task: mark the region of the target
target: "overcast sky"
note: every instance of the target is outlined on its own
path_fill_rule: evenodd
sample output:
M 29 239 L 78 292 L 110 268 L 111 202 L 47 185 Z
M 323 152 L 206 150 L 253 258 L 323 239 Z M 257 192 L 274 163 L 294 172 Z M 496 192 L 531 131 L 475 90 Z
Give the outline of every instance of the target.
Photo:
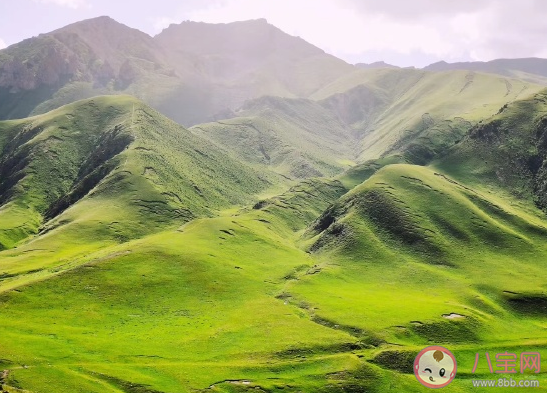
M 300 36 L 309 42 L 351 63 L 383 60 L 401 66 L 423 66 L 441 60 L 449 61 L 490 60 L 496 58 L 533 57 L 547 57 L 545 41 L 547 34 L 547 1 L 543 0 L 133 0 L 0 0 L 0 47 L 13 44 L 31 36 L 50 31 L 76 21 L 106 14 L 127 25 L 155 35 L 170 24 L 188 20 L 221 23 L 242 20 L 264 18 L 287 33 Z

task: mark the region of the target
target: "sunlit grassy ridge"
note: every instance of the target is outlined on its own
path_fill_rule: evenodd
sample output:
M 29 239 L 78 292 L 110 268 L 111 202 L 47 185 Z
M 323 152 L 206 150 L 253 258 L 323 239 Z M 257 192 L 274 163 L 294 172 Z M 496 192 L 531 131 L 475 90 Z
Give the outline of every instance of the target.
M 2 196 L 4 204 L 0 211 L 2 226 L 0 238 L 5 249 L 18 245 L 17 250 L 6 251 L 7 262 L 0 269 L 8 281 L 17 280 L 22 272 L 34 271 L 40 277 L 42 269 L 63 266 L 101 247 L 130 240 L 180 224 L 201 216 L 212 216 L 219 210 L 235 204 L 250 203 L 254 195 L 271 184 L 264 175 L 232 159 L 209 143 L 197 137 L 132 97 L 99 97 L 67 106 L 45 115 L 17 122 L 1 123 L 5 127 L 4 152 L 2 163 Z
M 447 155 L 435 163 L 439 168 L 468 183 L 494 186 L 501 185 L 510 192 L 524 199 L 534 199 L 541 207 L 545 207 L 545 183 L 546 135 L 547 93 L 542 91 L 524 100 L 517 101 L 500 109 L 499 113 L 488 121 L 483 122 L 472 129 L 460 143 L 453 147 Z
M 504 104 L 533 95 L 542 90 L 542 86 L 520 80 L 466 71 L 452 71 L 435 73 L 419 70 L 376 69 L 378 70 L 359 70 L 344 76 L 315 93 L 312 98 L 326 102 L 332 101 L 335 97 L 346 105 L 337 105 L 337 110 L 345 108 L 350 114 L 362 113 L 360 118 L 351 119 L 350 126 L 360 137 L 360 149 L 357 156 L 359 160 L 368 160 L 395 153 L 404 153 L 411 162 L 418 164 L 426 164 L 435 156 L 443 153 L 456 142 L 460 140 L 471 126 L 496 114 Z M 363 106 L 368 111 L 356 110 L 355 105 Z
M 416 320 L 425 323 L 429 320 L 443 321 L 442 314 L 458 313 L 489 324 L 484 312 L 493 312 L 495 316 L 505 305 L 507 314 L 516 311 L 506 305 L 506 293 L 528 293 L 543 297 L 544 244 L 547 228 L 544 221 L 510 205 L 501 204 L 494 196 L 471 189 L 427 168 L 404 165 L 391 165 L 381 170 L 347 194 L 320 216 L 307 232 L 309 248 L 325 260 L 325 274 L 296 283 L 295 288 L 311 286 L 305 293 L 318 299 L 336 299 L 335 292 L 343 291 L 345 274 L 362 289 L 354 292 L 346 324 L 361 328 L 366 331 L 382 331 L 386 340 L 390 341 L 405 331 L 400 327 L 408 323 L 408 331 L 418 332 L 409 322 Z M 318 304 L 321 316 L 340 322 L 341 306 L 328 311 L 326 307 Z M 311 289 L 322 280 L 337 280 L 338 284 L 324 285 L 333 291 L 333 295 L 324 297 L 324 292 Z M 478 329 L 474 334 L 486 341 L 497 334 L 495 329 L 482 334 Z M 452 337 L 449 330 L 442 342 L 466 341 L 466 337 Z M 424 329 L 425 340 L 439 341 L 439 337 L 428 336 L 429 332 Z M 397 302 L 408 298 L 403 307 L 397 307 Z M 498 303 L 498 310 L 490 308 L 493 303 Z M 369 291 L 371 296 L 362 296 L 362 291 Z M 491 298 L 483 303 L 476 300 Z M 378 329 L 383 319 L 385 324 Z

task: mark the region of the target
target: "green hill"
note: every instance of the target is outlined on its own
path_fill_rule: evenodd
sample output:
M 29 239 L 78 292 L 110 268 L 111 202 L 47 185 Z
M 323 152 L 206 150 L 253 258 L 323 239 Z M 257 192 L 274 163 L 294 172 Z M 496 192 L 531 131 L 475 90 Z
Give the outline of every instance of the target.
M 470 128 L 482 121 L 494 116 L 501 108 L 520 98 L 525 98 L 543 90 L 541 86 L 517 80 L 507 80 L 497 76 L 456 71 L 433 73 L 410 69 L 376 69 L 358 71 L 348 74 L 312 95 L 313 100 L 275 97 L 264 97 L 246 102 L 242 108 L 226 119 L 194 126 L 191 131 L 212 141 L 245 162 L 267 168 L 289 177 L 331 176 L 339 173 L 350 165 L 395 156 L 402 162 L 424 165 L 443 155 L 464 137 Z
M 447 155 L 435 163 L 439 168 L 469 184 L 480 184 L 491 187 L 503 187 L 506 191 L 522 199 L 534 200 L 544 210 L 547 206 L 545 196 L 546 161 L 545 130 L 546 125 L 545 114 L 547 107 L 547 94 L 545 89 L 527 99 L 514 102 L 501 108 L 497 115 L 473 127 L 461 142 L 454 146 Z
M 100 248 L 126 241 L 182 224 L 198 217 L 209 216 L 235 204 L 251 203 L 255 195 L 273 184 L 262 174 L 220 152 L 215 146 L 182 128 L 134 98 L 106 96 L 77 102 L 44 115 L 18 121 L 0 122 L 0 147 L 3 152 L 0 162 L 0 226 L 0 243 L 3 249 L 18 247 L 4 254 L 10 262 L 1 266 L 2 274 L 11 280 L 24 279 L 22 274 L 31 271 L 40 275 L 45 267 L 60 266 Z
M 275 97 L 264 97 L 246 103 L 241 110 L 236 113 L 236 117 L 211 123 L 202 124 L 192 127 L 191 131 L 214 142 L 220 147 L 234 154 L 238 158 L 252 165 L 271 170 L 294 179 L 318 176 L 329 176 L 340 172 L 351 165 L 355 156 L 354 149 L 355 137 L 338 117 L 314 101 L 302 99 L 290 99 Z
M 347 123 L 361 139 L 357 160 L 364 161 L 394 154 L 403 154 L 411 163 L 426 164 L 460 140 L 471 126 L 494 115 L 506 104 L 532 95 L 542 90 L 542 86 L 514 79 L 507 79 L 499 76 L 463 71 L 452 71 L 435 73 L 411 69 L 374 69 L 372 70 L 358 70 L 343 77 L 315 93 L 311 98 L 329 103 L 329 107 L 334 107 L 337 113 L 351 113 L 353 117 Z
M 362 391 L 382 392 L 390 387 L 402 391 L 421 391 L 408 367 L 417 351 L 432 342 L 449 347 L 458 356 L 459 376 L 450 387 L 455 391 L 470 391 L 475 351 L 519 351 L 530 347 L 545 353 L 543 274 L 547 223 L 532 206 L 517 207 L 493 194 L 471 189 L 433 170 L 409 165 L 387 166 L 348 193 L 338 181 L 308 180 L 275 198 L 268 199 L 230 216 L 199 219 L 178 228 L 91 253 L 79 267 L 1 295 L 2 321 L 0 332 L 4 368 L 9 369 L 4 386 L 39 392 L 48 390 L 93 392 L 248 391 L 329 392 Z M 488 370 L 482 367 L 476 375 L 488 379 Z M 1 289 L 8 290 L 10 283 L 3 281 Z
M 545 349 L 544 314 L 544 273 L 546 257 L 545 238 L 547 231 L 545 216 L 531 204 L 508 196 L 500 197 L 499 189 L 489 191 L 479 188 L 471 188 L 429 168 L 406 165 L 390 165 L 382 169 L 338 200 L 310 225 L 304 236 L 307 247 L 315 256 L 317 268 L 313 275 L 301 275 L 286 288 L 283 297 L 305 309 L 321 324 L 349 332 L 359 339 L 377 348 L 370 356 L 370 361 L 386 369 L 410 373 L 416 350 L 432 343 L 449 346 L 458 359 L 458 374 L 462 375 L 453 382 L 453 389 L 470 389 L 470 378 L 480 377 L 471 373 L 475 353 L 484 348 L 492 352 L 533 346 L 543 353 Z M 488 369 L 478 373 L 488 379 Z

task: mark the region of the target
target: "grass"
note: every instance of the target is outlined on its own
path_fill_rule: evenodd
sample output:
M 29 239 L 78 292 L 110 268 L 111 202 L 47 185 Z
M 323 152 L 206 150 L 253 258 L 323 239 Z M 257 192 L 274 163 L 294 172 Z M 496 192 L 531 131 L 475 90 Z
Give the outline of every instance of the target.
M 545 150 L 543 146 L 545 123 L 543 119 L 546 112 L 546 92 L 542 91 L 528 98 L 503 107 L 498 114 L 488 121 L 480 124 L 473 128 L 465 138 L 451 149 L 446 156 L 435 161 L 435 166 L 465 183 L 494 188 L 501 185 L 505 192 L 525 200 L 532 198 L 542 207 L 544 207 L 544 176 L 543 162 L 545 158 Z
M 319 321 L 349 332 L 366 344 L 374 346 L 376 355 L 370 357 L 371 362 L 386 351 L 410 351 L 413 357 L 421 347 L 440 343 L 454 350 L 460 367 L 458 372 L 472 379 L 473 351 L 504 352 L 507 347 L 519 352 L 531 347 L 545 352 L 545 314 L 541 311 L 545 288 L 543 276 L 546 249 L 544 243 L 545 221 L 534 218 L 526 211 L 502 202 L 494 195 L 475 191 L 449 181 L 426 168 L 404 165 L 391 165 L 382 169 L 346 195 L 311 226 L 307 233 L 309 249 L 314 250 L 317 268 L 312 273 L 303 274 L 287 285 L 283 294 L 291 303 L 304 308 Z M 443 317 L 453 312 L 466 317 L 449 321 Z M 454 385 L 467 389 L 469 381 L 458 379 Z M 330 225 L 324 229 L 325 215 L 334 215 Z M 390 369 L 393 359 L 382 365 Z M 384 199 L 369 198 L 383 193 Z M 488 372 L 483 370 L 482 378 L 488 378 Z M 382 215 L 377 215 L 378 209 L 384 209 Z M 512 301 L 513 295 L 523 300 Z M 400 220 L 398 224 L 389 220 Z
M 411 372 L 411 360 L 425 345 L 444 345 L 455 353 L 460 368 L 450 391 L 473 392 L 472 378 L 494 379 L 483 363 L 473 375 L 475 353 L 536 350 L 547 356 L 545 271 L 547 222 L 535 203 L 532 184 L 541 178 L 542 161 L 536 176 L 521 176 L 522 182 L 511 182 L 525 165 L 500 166 L 510 153 L 528 165 L 530 156 L 542 158 L 542 94 L 531 99 L 507 106 L 501 113 L 473 129 L 456 146 L 446 147 L 430 167 L 413 165 L 407 151 L 394 151 L 379 160 L 368 160 L 334 177 L 306 179 L 294 184 L 283 177 L 285 161 L 272 168 L 254 159 L 256 145 L 246 149 L 221 148 L 195 130 L 187 131 L 132 97 L 99 97 L 74 103 L 44 115 L 18 121 L 0 122 L 0 147 L 5 153 L 0 165 L 5 180 L 1 184 L 0 239 L 5 250 L 0 252 L 0 369 L 8 370 L 1 383 L 7 392 L 222 392 L 344 392 L 425 391 Z M 311 157 L 335 136 L 319 127 L 299 145 Z M 315 111 L 309 101 L 273 100 L 286 113 L 288 102 Z M 328 155 L 313 162 L 323 169 L 332 164 Z M 240 137 L 244 141 L 251 127 L 239 125 Z M 488 162 L 474 167 L 489 148 Z M 545 384 L 545 373 L 531 376 Z M 443 143 L 444 128 L 439 128 L 439 141 Z M 491 174 L 501 167 L 502 179 Z M 333 165 L 331 175 L 343 169 Z
M 407 165 L 387 165 L 347 194 L 339 181 L 308 180 L 280 196 L 260 202 L 258 206 L 212 218 L 198 219 L 177 228 L 96 251 L 71 269 L 5 293 L 0 298 L 2 318 L 0 341 L 9 375 L 5 385 L 37 392 L 53 388 L 60 392 L 82 391 L 141 392 L 202 391 L 307 391 L 311 392 L 384 391 L 389 386 L 406 391 L 422 391 L 412 375 L 397 369 L 429 342 L 445 345 L 455 352 L 462 376 L 453 382 L 454 391 L 469 391 L 475 352 L 535 349 L 545 353 L 544 317 L 513 304 L 505 291 L 526 295 L 543 294 L 541 258 L 546 252 L 542 239 L 542 220 L 530 218 L 528 213 L 454 183 L 426 168 Z M 375 190 L 386 194 L 382 204 L 391 209 L 403 208 L 408 221 L 402 228 L 432 235 L 410 243 L 406 232 L 389 232 L 363 201 Z M 318 232 L 312 218 L 341 197 L 333 206 L 348 242 L 326 240 L 328 228 Z M 466 316 L 463 320 L 448 320 L 441 316 L 452 312 Z M 428 246 L 443 258 L 433 262 Z M 481 367 L 476 377 L 489 378 L 488 371 Z M 309 224 L 303 239 L 299 236 Z
M 265 97 L 249 101 L 227 119 L 192 127 L 193 132 L 212 141 L 245 162 L 258 168 L 271 170 L 293 179 L 339 175 L 357 162 L 357 168 L 380 159 L 424 165 L 443 157 L 462 140 L 470 128 L 482 121 L 486 121 L 514 101 L 539 94 L 543 87 L 518 80 L 510 80 L 500 76 L 457 71 L 434 73 L 417 70 L 378 69 L 374 70 L 359 70 L 345 75 L 305 99 Z
M 214 142 L 219 146 L 235 154 L 237 158 L 254 166 L 270 170 L 293 179 L 298 179 L 322 176 L 332 176 L 350 167 L 353 157 L 353 139 L 350 133 L 336 116 L 314 101 L 273 97 L 264 97 L 247 103 L 235 118 L 193 126 L 191 131 Z
M 420 70 L 374 69 L 376 70 L 359 70 L 349 73 L 316 92 L 311 97 L 332 109 L 346 120 L 353 132 L 359 135 L 359 145 L 355 160 L 361 162 L 396 154 L 404 154 L 410 163 L 422 165 L 428 164 L 433 158 L 441 156 L 456 143 L 460 141 L 471 126 L 496 114 L 503 106 L 516 100 L 524 99 L 542 90 L 542 86 L 514 79 L 509 79 L 496 75 L 476 73 L 465 71 L 454 71 L 433 73 Z M 357 113 L 361 115 L 354 118 L 348 117 Z
M 153 387 L 160 390 L 176 391 L 183 387 L 204 388 L 217 381 L 234 377 L 234 369 L 240 369 L 235 375 L 249 375 L 245 370 L 256 364 L 256 357 L 265 359 L 292 348 L 321 346 L 326 341 L 332 344 L 351 342 L 351 338 L 342 332 L 333 332 L 310 321 L 305 314 L 275 298 L 279 282 L 284 282 L 283 276 L 296 265 L 312 263 L 305 253 L 295 248 L 275 231 L 253 217 L 197 220 L 177 231 L 160 234 L 112 249 L 118 255 L 95 263 L 91 262 L 69 272 L 5 296 L 2 306 L 5 322 L 1 336 L 7 341 L 3 356 L 19 364 L 25 364 L 41 375 L 50 363 L 56 373 L 57 367 L 81 367 L 135 383 L 151 383 L 139 368 L 159 367 Z M 214 372 L 203 373 L 203 364 L 227 365 Z M 196 374 L 183 377 L 174 370 L 187 367 Z M 12 344 L 22 340 L 29 342 L 26 350 Z M 34 317 L 21 319 L 21 313 L 28 313 Z M 16 370 L 13 378 L 20 380 Z M 111 361 L 118 365 L 107 366 Z M 46 309 L 39 304 L 49 304 Z
M 389 332 L 392 327 L 406 325 L 411 320 L 442 320 L 441 315 L 453 312 L 479 319 L 484 318 L 483 312 L 490 311 L 487 304 L 474 315 L 475 306 L 468 303 L 473 298 L 493 297 L 496 302 L 502 301 L 504 291 L 543 293 L 541 254 L 546 253 L 542 241 L 546 228 L 543 221 L 530 219 L 526 213 L 490 201 L 490 197 L 453 184 L 427 168 L 404 165 L 391 165 L 383 169 L 346 195 L 327 214 L 334 215 L 331 225 L 326 228 L 317 226 L 324 220 L 318 219 L 308 232 L 314 242 L 310 249 L 319 251 L 325 269 L 316 277 L 303 277 L 295 286 L 295 291 L 304 290 L 309 303 L 317 305 L 323 318 L 341 322 L 341 313 L 348 313 L 346 324 L 365 330 Z M 351 307 L 348 311 L 337 305 L 344 298 Z M 383 339 L 393 341 L 394 337 L 388 335 Z M 332 307 L 326 307 L 325 301 L 332 302 Z M 334 292 L 325 297 L 325 290 Z M 399 304 L 404 299 L 409 299 L 407 303 Z M 326 312 L 332 308 L 333 316 Z M 383 279 L 389 271 L 389 279 Z
M 1 225 L 0 238 L 8 262 L 1 264 L 7 282 L 29 279 L 26 272 L 39 279 L 87 259 L 88 254 L 99 249 L 174 227 L 197 217 L 210 216 L 229 206 L 253 201 L 253 194 L 264 191 L 272 185 L 267 176 L 232 159 L 204 140 L 197 137 L 133 98 L 108 96 L 82 101 L 41 116 L 4 124 L 6 137 L 4 148 L 7 158 L 0 167 L 4 174 L 1 197 L 8 202 L 0 210 Z

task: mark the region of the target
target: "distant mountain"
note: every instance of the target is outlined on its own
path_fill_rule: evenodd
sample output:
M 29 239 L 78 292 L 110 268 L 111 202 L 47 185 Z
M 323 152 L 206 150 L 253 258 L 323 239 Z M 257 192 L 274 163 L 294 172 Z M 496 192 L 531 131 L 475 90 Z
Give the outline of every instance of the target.
M 354 65 L 358 68 L 367 69 L 385 68 L 396 69 L 400 68 L 400 67 L 386 63 L 383 61 L 376 61 L 378 62 L 368 63 L 358 63 Z
M 248 21 L 214 25 L 189 21 L 170 26 L 154 38 L 170 56 L 172 64 L 179 64 L 189 57 L 197 62 L 198 69 L 212 81 L 231 86 L 245 86 L 252 93 L 260 95 L 278 93 L 294 96 L 306 96 L 314 92 L 317 88 L 347 72 L 352 70 L 352 66 L 297 37 L 290 36 L 263 19 Z
M 534 83 L 547 84 L 547 59 L 537 58 L 522 58 L 520 59 L 498 59 L 486 62 L 467 62 L 449 63 L 442 61 L 432 64 L 424 68 L 424 70 L 433 71 L 464 70 L 468 70 L 487 73 L 491 73 L 522 79 Z
M 43 113 L 82 98 L 86 98 L 99 94 L 119 94 L 129 89 L 138 82 L 143 87 L 148 77 L 159 83 L 166 79 L 174 82 L 174 71 L 167 65 L 162 51 L 148 35 L 119 23 L 108 17 L 100 17 L 73 24 L 47 34 L 25 40 L 0 51 L 0 119 L 20 118 L 33 114 Z
M 18 118 L 43 113 L 68 103 L 99 94 L 129 94 L 139 97 L 177 122 L 189 125 L 213 119 L 215 114 L 237 108 L 246 100 L 266 95 L 293 97 L 305 97 L 344 74 L 351 71 L 354 67 L 328 54 L 299 38 L 288 35 L 263 20 L 259 20 L 218 25 L 190 22 L 171 26 L 154 38 L 117 22 L 108 17 L 99 17 L 70 25 L 58 30 L 29 39 L 0 51 L 0 119 Z

